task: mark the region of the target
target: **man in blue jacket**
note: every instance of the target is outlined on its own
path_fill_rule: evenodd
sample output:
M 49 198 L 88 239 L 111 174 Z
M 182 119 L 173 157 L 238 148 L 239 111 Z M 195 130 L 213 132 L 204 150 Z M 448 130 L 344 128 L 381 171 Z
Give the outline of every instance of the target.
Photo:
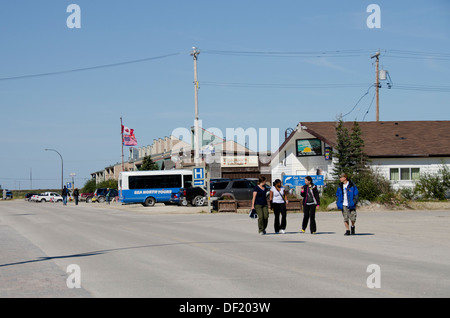
M 355 235 L 356 210 L 356 205 L 358 202 L 358 190 L 356 186 L 352 181 L 348 180 L 348 175 L 344 173 L 340 175 L 340 183 L 336 193 L 336 199 L 337 206 L 342 212 L 344 218 L 344 222 L 346 229 L 345 235 Z M 349 219 L 352 222 L 351 231 L 349 225 Z

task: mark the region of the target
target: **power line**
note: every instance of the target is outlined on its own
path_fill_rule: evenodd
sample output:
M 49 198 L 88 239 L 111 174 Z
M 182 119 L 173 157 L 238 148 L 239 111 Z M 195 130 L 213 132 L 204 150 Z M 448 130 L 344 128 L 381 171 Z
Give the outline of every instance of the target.
M 14 80 L 32 78 L 49 76 L 67 74 L 77 72 L 88 71 L 107 68 L 115 67 L 132 64 L 145 62 L 165 58 L 182 54 L 186 52 L 180 52 L 176 53 L 167 54 L 159 56 L 145 58 L 109 64 L 100 65 L 89 67 L 80 68 L 68 70 L 42 73 L 25 75 L 8 77 L 0 78 L 0 81 Z
M 353 88 L 367 87 L 375 84 L 365 83 L 316 83 L 312 84 L 290 83 L 261 83 L 225 82 L 203 81 L 199 83 L 204 86 L 228 87 L 235 88 L 252 88 L 275 89 L 330 89 Z M 450 92 L 450 86 L 438 85 L 403 84 L 397 83 L 390 87 L 394 89 L 405 90 L 428 91 L 441 92 Z M 384 86 L 380 87 L 384 89 Z
M 385 50 L 383 54 L 383 57 L 393 58 L 412 59 L 427 59 L 446 60 L 450 60 L 450 53 L 434 52 L 415 51 L 407 50 L 399 50 L 394 49 L 390 50 Z
M 238 56 L 248 56 L 271 57 L 334 57 L 346 57 L 363 56 L 369 54 L 370 50 L 355 49 L 357 50 L 346 50 L 324 51 L 265 51 L 238 51 L 216 50 L 202 50 L 202 52 L 209 54 L 223 55 Z
M 341 57 L 346 57 L 367 56 L 373 50 L 359 49 L 350 49 L 346 50 L 318 51 L 238 51 L 216 50 L 202 50 L 203 53 L 220 55 L 239 56 L 266 57 L 287 57 L 302 58 Z M 178 55 L 185 54 L 187 52 L 177 52 L 163 55 L 115 63 L 66 70 L 40 73 L 6 77 L 0 78 L 0 81 L 5 81 L 32 78 L 49 76 L 67 74 L 78 72 L 95 70 L 121 66 L 161 59 Z M 450 53 L 428 52 L 390 49 L 382 51 L 384 57 L 399 58 L 426 59 L 450 60 Z M 204 84 L 219 86 L 217 83 L 211 82 Z
M 353 111 L 365 96 L 368 95 L 371 88 L 374 87 L 373 83 L 372 85 L 368 87 L 367 91 L 361 96 L 357 102 L 350 111 L 343 115 L 342 114 L 342 118 L 346 117 L 348 115 L 353 112 Z
M 210 49 L 212 50 L 203 50 L 202 52 L 209 54 L 236 56 L 270 57 L 295 57 L 299 58 L 324 57 L 345 57 L 366 56 L 375 50 L 361 49 L 357 49 L 322 51 L 250 51 L 216 50 Z M 450 53 L 417 51 L 407 50 L 387 49 L 381 51 L 384 57 L 421 59 L 428 59 L 430 58 L 444 60 L 450 60 Z
M 392 85 L 392 88 L 402 90 L 419 91 L 440 92 L 450 92 L 450 86 L 434 85 L 430 85 L 410 84 L 401 84 L 397 83 L 394 85 Z
M 236 87 L 249 88 L 284 88 L 301 89 L 308 88 L 306 89 L 313 88 L 345 88 L 362 87 L 366 87 L 372 84 L 366 83 L 341 83 L 329 84 L 325 83 L 311 84 L 279 83 L 253 83 L 231 82 L 222 82 L 206 81 L 202 81 L 200 85 L 209 86 Z
M 366 112 L 363 117 L 363 120 L 361 121 L 364 121 L 366 116 L 369 112 L 373 104 L 374 99 L 375 101 L 376 92 L 374 92 L 371 102 Z

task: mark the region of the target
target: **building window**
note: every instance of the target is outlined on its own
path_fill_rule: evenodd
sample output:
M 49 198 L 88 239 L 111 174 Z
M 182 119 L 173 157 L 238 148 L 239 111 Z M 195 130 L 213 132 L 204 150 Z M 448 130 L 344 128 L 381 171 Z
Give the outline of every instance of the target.
M 390 168 L 390 179 L 391 181 L 406 180 L 419 180 L 420 176 L 420 168 Z
M 411 180 L 419 180 L 420 176 L 420 168 L 411 168 Z
M 390 171 L 390 179 L 391 181 L 395 181 L 399 180 L 399 169 L 397 168 L 391 168 Z
M 401 175 L 400 173 L 401 180 L 410 180 L 410 169 L 408 168 L 402 168 L 400 169 L 401 171 Z

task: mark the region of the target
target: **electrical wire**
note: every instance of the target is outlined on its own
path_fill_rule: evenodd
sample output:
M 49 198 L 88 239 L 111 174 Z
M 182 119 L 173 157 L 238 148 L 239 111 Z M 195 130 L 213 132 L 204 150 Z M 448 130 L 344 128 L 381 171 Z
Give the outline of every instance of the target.
M 373 104 L 376 94 L 376 92 L 374 92 L 371 102 L 368 109 L 367 110 L 363 117 L 363 120 L 361 121 L 364 121 L 366 116 L 369 112 Z
M 375 84 L 365 83 L 319 83 L 315 84 L 279 83 L 260 83 L 226 82 L 204 81 L 199 83 L 203 86 L 229 87 L 234 88 L 253 88 L 276 89 L 330 89 L 353 88 L 366 87 L 369 85 L 373 86 Z M 450 92 L 450 86 L 438 85 L 403 84 L 397 82 L 394 86 L 390 83 L 391 88 L 402 90 L 427 91 L 438 92 Z M 380 82 L 381 88 L 386 88 L 381 84 Z
M 101 69 L 115 67 L 132 64 L 146 62 L 154 60 L 161 59 L 178 55 L 184 54 L 186 52 L 177 52 L 179 53 L 174 53 L 158 56 L 139 59 L 122 62 L 109 64 L 100 65 L 89 67 L 80 68 L 68 70 L 43 73 L 25 75 L 8 77 L 0 78 L 0 81 L 4 81 L 33 78 L 49 76 L 67 74 L 71 73 L 78 72 L 88 71 Z
M 253 83 L 231 82 L 219 82 L 207 81 L 203 81 L 199 83 L 203 86 L 219 86 L 226 87 L 249 88 L 276 88 L 299 89 L 311 89 L 320 88 L 324 89 L 341 88 L 366 87 L 371 84 L 365 83 L 346 83 L 328 84 L 324 83 L 314 84 L 302 84 L 288 83 L 284 84 L 278 83 Z
M 373 87 L 374 87 L 373 83 L 372 85 L 368 87 L 367 91 L 361 96 L 357 102 L 350 111 L 343 115 L 342 114 L 342 118 L 346 117 L 348 115 L 354 111 L 354 110 L 364 97 L 369 94 L 370 89 Z
M 291 52 L 285 51 L 237 51 L 215 50 L 202 50 L 203 53 L 220 55 L 241 56 L 278 57 L 303 57 L 307 58 L 316 57 L 347 57 L 364 56 L 369 54 L 375 50 L 363 50 L 359 49 L 357 50 L 346 50 L 324 51 L 295 51 Z
M 383 56 L 384 57 L 408 59 L 425 59 L 446 60 L 450 60 L 450 53 L 427 52 L 420 51 L 402 50 L 390 49 L 392 50 L 385 50 Z
M 302 57 L 306 58 L 317 57 L 345 57 L 368 56 L 378 49 L 350 49 L 348 50 L 320 51 L 241 51 L 219 50 L 202 50 L 203 53 L 220 55 L 239 56 L 266 57 Z M 385 50 L 380 50 L 384 57 L 415 59 L 427 59 L 450 60 L 450 53 L 416 51 L 408 50 L 387 49 Z
M 450 86 L 436 85 L 431 85 L 411 84 L 407 84 L 396 83 L 396 84 L 391 86 L 392 89 L 416 91 L 420 91 L 439 92 L 450 92 Z M 386 88 L 383 85 L 382 88 Z

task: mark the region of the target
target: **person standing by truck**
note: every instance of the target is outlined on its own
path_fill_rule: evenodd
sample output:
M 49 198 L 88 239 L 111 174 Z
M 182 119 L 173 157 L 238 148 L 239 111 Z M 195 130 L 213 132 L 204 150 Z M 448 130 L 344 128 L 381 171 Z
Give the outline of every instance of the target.
M 69 194 L 69 190 L 65 187 L 67 186 L 64 186 L 62 191 L 63 205 L 67 205 L 67 197 Z
M 75 205 L 78 205 L 79 197 L 79 192 L 78 188 L 75 188 L 73 194 L 74 199 L 75 203 Z
M 111 189 L 107 188 L 105 197 L 106 201 L 106 204 L 110 204 L 111 196 Z

